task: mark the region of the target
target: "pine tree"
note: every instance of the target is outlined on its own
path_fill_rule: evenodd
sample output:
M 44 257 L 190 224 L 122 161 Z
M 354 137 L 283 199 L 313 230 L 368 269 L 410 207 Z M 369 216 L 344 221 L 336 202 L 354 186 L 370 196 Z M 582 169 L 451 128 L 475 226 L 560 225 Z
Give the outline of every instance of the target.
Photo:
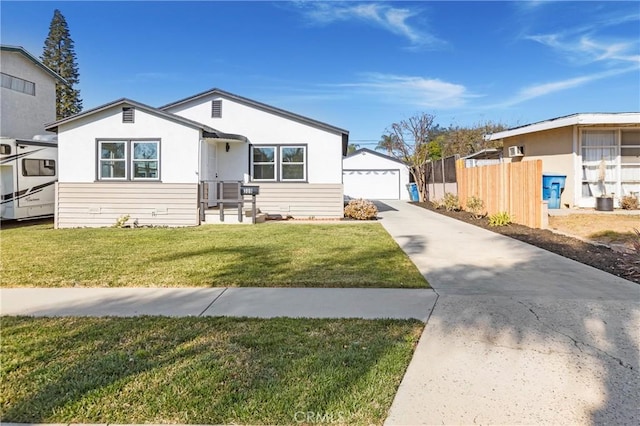
M 41 58 L 43 63 L 57 73 L 67 81 L 68 85 L 58 82 L 56 84 L 56 119 L 59 120 L 78 113 L 82 110 L 82 100 L 80 97 L 80 91 L 73 87 L 79 83 L 79 75 L 74 48 L 74 43 L 71 38 L 66 20 L 60 11 L 56 9 L 50 24 L 49 33 L 45 41 L 43 54 Z

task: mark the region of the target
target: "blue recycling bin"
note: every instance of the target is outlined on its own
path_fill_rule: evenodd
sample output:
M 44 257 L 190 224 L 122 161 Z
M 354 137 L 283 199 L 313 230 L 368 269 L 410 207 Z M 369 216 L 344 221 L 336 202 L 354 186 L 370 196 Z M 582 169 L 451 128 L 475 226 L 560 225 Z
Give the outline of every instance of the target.
M 415 202 L 419 201 L 419 194 L 418 190 L 417 185 L 416 183 L 411 183 L 407 185 L 407 188 L 409 192 L 411 201 Z
M 543 190 L 542 194 L 543 196 L 543 200 L 547 200 L 549 209 L 560 209 L 560 202 L 561 194 L 565 187 L 566 175 L 548 173 L 544 173 L 542 177 Z

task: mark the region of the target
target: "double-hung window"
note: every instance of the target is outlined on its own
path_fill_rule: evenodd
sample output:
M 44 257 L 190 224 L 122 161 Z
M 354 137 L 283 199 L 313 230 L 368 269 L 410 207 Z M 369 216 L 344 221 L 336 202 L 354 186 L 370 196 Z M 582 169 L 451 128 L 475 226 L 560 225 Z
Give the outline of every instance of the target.
M 275 145 L 271 146 L 253 146 L 251 149 L 251 180 L 258 181 L 301 182 L 306 180 L 306 146 L 302 145 Z
M 268 181 L 276 181 L 276 147 L 260 147 L 254 146 L 252 149 L 252 174 L 253 180 Z
M 126 179 L 127 151 L 127 141 L 99 141 L 99 179 L 102 180 L 109 180 Z
M 305 148 L 300 146 L 292 147 L 281 146 L 280 149 L 280 177 L 282 181 L 305 181 Z
M 134 141 L 132 144 L 132 174 L 133 179 L 159 179 L 158 168 L 159 162 L 158 147 L 159 143 L 156 141 Z
M 159 180 L 159 141 L 155 140 L 151 141 L 122 140 L 114 141 L 105 140 L 98 142 L 98 152 L 99 156 L 98 175 L 98 180 Z

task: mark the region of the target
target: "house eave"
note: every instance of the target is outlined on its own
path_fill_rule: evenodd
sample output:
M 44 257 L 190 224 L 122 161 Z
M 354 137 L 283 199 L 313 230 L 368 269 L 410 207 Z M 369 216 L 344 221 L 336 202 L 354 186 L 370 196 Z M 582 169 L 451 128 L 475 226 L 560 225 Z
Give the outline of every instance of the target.
M 375 151 L 368 148 L 361 148 L 345 156 L 344 159 L 346 159 L 362 154 L 369 154 L 382 158 L 405 165 L 407 165 L 398 159 L 385 154 L 380 153 Z
M 582 113 L 565 116 L 543 121 L 514 128 L 488 135 L 486 139 L 491 141 L 498 140 L 520 135 L 570 126 L 617 125 L 640 125 L 640 112 L 629 112 L 625 113 Z
M 247 141 L 245 136 L 225 133 L 203 124 L 165 111 L 125 98 L 122 98 L 117 100 L 97 107 L 77 114 L 45 125 L 45 130 L 57 133 L 59 126 L 75 121 L 83 117 L 89 116 L 109 109 L 123 105 L 132 106 L 148 113 L 156 115 L 161 117 L 202 131 L 203 137 L 205 133 L 212 137 L 236 140 Z

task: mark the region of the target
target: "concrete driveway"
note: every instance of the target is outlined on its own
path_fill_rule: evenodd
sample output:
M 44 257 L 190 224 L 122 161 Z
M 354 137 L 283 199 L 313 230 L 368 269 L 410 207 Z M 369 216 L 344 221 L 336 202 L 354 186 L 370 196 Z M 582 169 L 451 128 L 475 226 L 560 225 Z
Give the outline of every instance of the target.
M 640 285 L 625 280 L 535 247 L 400 201 L 385 201 L 381 210 L 382 224 L 407 253 L 432 285 L 439 297 L 391 408 L 386 424 L 585 424 L 640 424 L 640 385 L 639 364 L 640 342 Z

